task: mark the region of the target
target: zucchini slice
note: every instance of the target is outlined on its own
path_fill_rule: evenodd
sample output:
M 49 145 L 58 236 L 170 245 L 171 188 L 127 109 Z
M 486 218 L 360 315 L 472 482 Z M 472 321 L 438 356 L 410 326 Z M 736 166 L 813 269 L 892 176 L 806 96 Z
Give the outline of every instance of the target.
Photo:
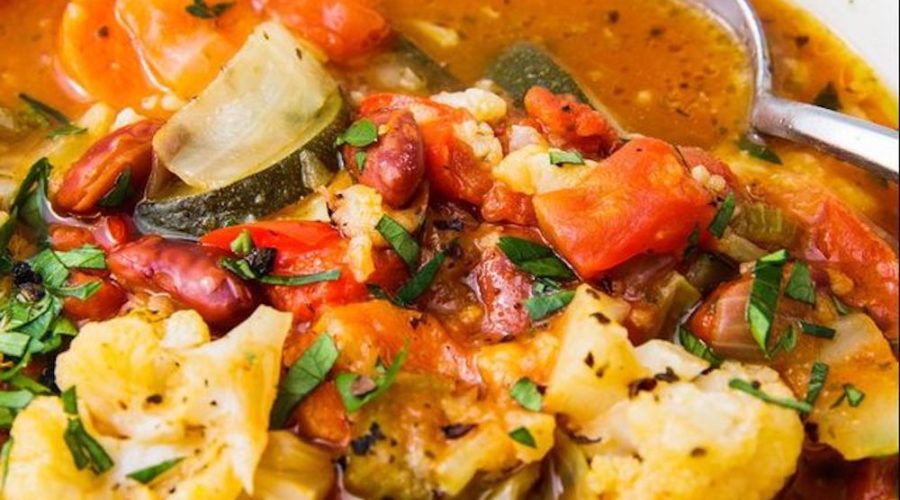
M 590 98 L 567 70 L 548 53 L 540 47 L 528 42 L 520 42 L 507 48 L 497 56 L 487 69 L 485 76 L 507 92 L 513 99 L 517 106 L 522 107 L 524 97 L 528 90 L 534 86 L 542 86 L 555 93 L 571 94 L 579 101 L 586 104 L 596 104 L 595 100 Z
M 392 53 L 400 63 L 404 64 L 410 68 L 419 76 L 425 79 L 427 88 L 432 92 L 462 89 L 462 83 L 446 69 L 446 67 L 431 57 L 412 41 L 406 37 L 398 35 L 395 40 Z
M 141 231 L 198 236 L 218 227 L 250 220 L 278 211 L 328 182 L 339 166 L 334 143 L 349 122 L 349 111 L 338 85 L 312 53 L 279 24 L 270 22 L 260 25 L 216 79 L 193 101 L 173 116 L 154 138 L 154 149 L 159 161 L 149 184 L 145 198 L 136 208 L 135 219 Z

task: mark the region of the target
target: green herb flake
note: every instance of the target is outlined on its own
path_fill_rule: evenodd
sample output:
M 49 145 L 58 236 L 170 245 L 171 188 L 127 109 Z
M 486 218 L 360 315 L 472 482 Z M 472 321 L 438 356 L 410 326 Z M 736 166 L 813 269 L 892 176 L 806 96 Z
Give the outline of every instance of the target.
M 796 348 L 797 342 L 797 335 L 795 325 L 789 325 L 786 331 L 781 336 L 777 344 L 770 354 L 770 357 L 774 357 L 777 353 L 790 353 Z
M 10 436 L 4 444 L 0 450 L 0 462 L 2 462 L 2 482 L 0 488 L 0 493 L 5 486 L 6 480 L 8 474 L 9 468 L 9 462 L 12 448 L 14 443 L 14 439 Z
M 555 149 L 550 149 L 549 155 L 550 163 L 557 166 L 568 165 L 581 165 L 586 164 L 583 157 L 578 151 L 566 151 Z
M 20 374 L 18 374 L 9 379 L 9 384 L 18 389 L 25 390 L 33 394 L 47 395 L 52 394 L 51 389 L 30 378 Z
M 244 229 L 230 244 L 230 248 L 233 253 L 239 256 L 244 256 L 250 253 L 255 247 L 251 234 L 249 230 Z
M 720 366 L 723 362 L 722 358 L 716 355 L 710 347 L 703 340 L 698 337 L 687 328 L 682 325 L 678 327 L 678 340 L 682 347 L 688 352 L 697 357 L 709 362 L 711 366 L 716 367 Z
M 836 312 L 841 316 L 845 316 L 849 314 L 853 313 L 853 308 L 848 305 L 835 296 L 832 296 L 832 301 L 834 305 Z
M 114 465 L 112 460 L 99 443 L 87 433 L 78 415 L 76 387 L 72 386 L 64 391 L 61 396 L 64 411 L 68 416 L 68 424 L 63 437 L 78 470 L 88 467 L 98 475 L 110 469 Z
M 844 394 L 849 405 L 854 408 L 859 407 L 862 403 L 866 396 L 866 394 L 862 391 L 857 388 L 852 384 L 846 384 L 843 386 Z
M 762 391 L 753 383 L 740 379 L 732 379 L 729 383 L 729 387 L 735 390 L 741 391 L 767 403 L 775 405 L 784 408 L 794 410 L 801 413 L 810 413 L 812 410 L 812 405 L 805 401 L 800 401 L 795 399 L 774 397 L 769 395 Z
M 547 246 L 523 239 L 505 236 L 499 239 L 498 246 L 511 262 L 521 270 L 539 278 L 548 278 L 566 280 L 574 279 L 575 275 L 569 267 Z
M 146 485 L 150 483 L 158 477 L 176 466 L 185 458 L 183 457 L 177 457 L 127 474 L 126 477 L 134 480 L 142 484 Z
M 399 223 L 387 215 L 383 215 L 376 227 L 378 231 L 403 260 L 409 269 L 415 269 L 419 262 L 420 252 L 420 246 L 408 231 Z
M 32 400 L 34 396 L 30 391 L 24 390 L 18 390 L 14 391 L 0 391 L 0 407 L 8 408 L 18 410 L 25 408 Z
M 345 372 L 338 374 L 335 380 L 335 386 L 348 413 L 353 413 L 383 394 L 392 386 L 407 359 L 409 351 L 409 339 L 407 339 L 403 347 L 396 355 L 389 368 L 373 380 L 375 388 L 371 391 L 360 395 L 354 394 L 353 387 L 360 375 Z
M 59 137 L 75 135 L 80 135 L 88 132 L 87 128 L 68 123 L 56 128 L 52 130 L 48 133 L 47 137 L 52 139 Z
M 78 416 L 77 396 L 77 392 L 75 386 L 73 386 L 62 392 L 61 396 L 64 412 L 69 415 Z
M 70 121 L 67 116 L 55 108 L 25 93 L 19 93 L 18 98 L 25 103 L 28 108 L 49 122 L 50 121 L 63 125 L 69 125 Z
M 422 295 L 426 292 L 431 285 L 446 258 L 446 252 L 440 252 L 419 269 L 419 271 L 413 275 L 409 281 L 403 285 L 397 293 L 394 300 L 396 304 L 406 307 L 411 305 Z
M 542 396 L 537 385 L 528 378 L 520 378 L 513 386 L 510 391 L 510 395 L 519 405 L 528 410 L 535 412 L 540 412 L 542 405 Z
M 57 296 L 62 298 L 71 297 L 82 301 L 87 300 L 97 293 L 103 287 L 103 280 L 96 279 L 79 285 L 74 287 L 63 287 L 55 288 L 51 291 Z
M 537 448 L 537 444 L 535 439 L 529 430 L 525 427 L 519 427 L 509 433 L 509 437 L 518 443 L 524 446 L 531 448 Z
M 202 19 L 215 19 L 223 14 L 232 7 L 233 7 L 235 2 L 224 2 L 216 3 L 211 5 L 207 4 L 205 0 L 193 0 L 193 3 L 185 7 L 186 12 L 195 17 Z
M 794 265 L 789 279 L 785 287 L 785 295 L 790 298 L 803 303 L 813 306 L 816 304 L 816 291 L 815 284 L 811 278 L 809 266 L 806 263 L 797 261 Z
M 805 334 L 815 337 L 829 340 L 833 340 L 836 334 L 836 330 L 820 325 L 801 321 L 800 324 L 801 331 Z
M 729 192 L 729 193 L 721 205 L 714 219 L 710 224 L 708 229 L 711 234 L 717 238 L 721 239 L 723 236 L 726 228 L 734 216 L 736 204 L 736 200 L 733 192 Z
M 131 183 L 131 168 L 126 168 L 117 178 L 112 189 L 108 192 L 99 200 L 98 205 L 102 207 L 112 208 L 120 206 L 134 194 Z
M 365 118 L 352 124 L 336 141 L 336 146 L 340 146 L 346 144 L 359 148 L 367 147 L 378 141 L 378 128 L 372 120 Z
M 833 82 L 829 82 L 816 96 L 813 101 L 813 105 L 834 111 L 840 111 L 843 106 L 837 89 Z
M 751 140 L 749 137 L 744 136 L 739 140 L 738 145 L 739 149 L 747 153 L 752 157 L 771 163 L 779 165 L 783 164 L 782 159 L 772 150 Z
M 64 252 L 55 252 L 56 256 L 65 267 L 72 269 L 82 269 L 103 270 L 107 269 L 106 256 L 104 251 L 98 247 L 93 245 L 85 245 L 76 249 Z
M 815 362 L 812 367 L 805 401 L 811 405 L 815 405 L 815 403 L 824 388 L 830 369 L 829 365 L 819 362 Z
M 529 318 L 533 321 L 540 321 L 563 309 L 571 303 L 575 296 L 575 291 L 560 291 L 547 295 L 535 296 L 524 301 L 523 304 L 529 314 Z
M 6 356 L 19 357 L 23 356 L 32 337 L 23 333 L 15 332 L 0 332 L 0 353 Z
M 362 151 L 357 151 L 354 157 L 357 167 L 358 171 L 360 174 L 364 172 L 366 166 L 367 154 L 366 152 L 361 150 Z
M 293 287 L 300 287 L 318 283 L 338 281 L 342 273 L 340 269 L 335 269 L 327 271 L 308 275 L 287 276 L 273 275 L 266 275 L 258 278 L 259 282 L 264 284 Z
M 331 370 L 339 355 L 338 348 L 329 334 L 323 333 L 290 368 L 279 386 L 278 393 L 271 414 L 271 428 L 276 429 L 284 427 L 295 407 L 308 395 L 323 382 Z
M 753 337 L 764 353 L 768 353 L 768 343 L 772 328 L 781 288 L 783 268 L 788 257 L 787 252 L 783 250 L 764 257 L 757 261 L 753 272 L 754 278 L 748 304 L 746 315 Z

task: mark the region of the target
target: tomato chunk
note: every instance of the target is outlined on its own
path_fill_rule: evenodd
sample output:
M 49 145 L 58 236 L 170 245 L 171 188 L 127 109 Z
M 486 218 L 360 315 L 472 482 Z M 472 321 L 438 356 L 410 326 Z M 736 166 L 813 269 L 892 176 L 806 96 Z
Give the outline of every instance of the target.
M 76 321 L 86 320 L 95 321 L 101 321 L 109 319 L 115 316 L 127 299 L 125 292 L 116 284 L 110 280 L 94 276 L 78 271 L 73 271 L 68 281 L 68 286 L 74 287 L 97 281 L 102 283 L 99 289 L 92 296 L 85 300 L 72 297 L 67 297 L 64 301 L 63 308 L 67 316 Z
M 343 63 L 365 54 L 378 47 L 390 34 L 390 28 L 385 18 L 367 2 L 355 0 L 253 0 L 254 6 L 259 10 L 263 11 L 299 33 L 322 48 L 334 62 Z
M 655 139 L 641 138 L 632 141 L 604 162 L 580 187 L 539 195 L 533 199 L 540 228 L 553 245 L 576 269 L 585 279 L 592 279 L 635 256 L 645 253 L 674 253 L 683 249 L 695 228 L 706 228 L 716 212 L 711 194 L 693 180 L 671 145 Z
M 534 87 L 529 90 L 524 99 L 524 103 L 527 113 L 539 122 L 543 131 L 553 145 L 563 149 L 574 149 L 590 157 L 604 157 L 610 154 L 619 142 L 618 134 L 606 118 L 596 110 L 568 95 L 557 95 L 542 87 Z

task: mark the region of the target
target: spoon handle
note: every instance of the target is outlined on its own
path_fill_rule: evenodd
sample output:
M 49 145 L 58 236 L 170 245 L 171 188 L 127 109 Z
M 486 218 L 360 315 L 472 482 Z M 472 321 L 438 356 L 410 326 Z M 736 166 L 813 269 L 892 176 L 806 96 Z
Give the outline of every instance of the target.
M 860 166 L 876 176 L 896 182 L 900 176 L 900 136 L 897 131 L 819 107 L 782 99 L 772 96 L 762 96 L 756 104 L 753 119 L 756 131 L 818 148 L 838 158 Z

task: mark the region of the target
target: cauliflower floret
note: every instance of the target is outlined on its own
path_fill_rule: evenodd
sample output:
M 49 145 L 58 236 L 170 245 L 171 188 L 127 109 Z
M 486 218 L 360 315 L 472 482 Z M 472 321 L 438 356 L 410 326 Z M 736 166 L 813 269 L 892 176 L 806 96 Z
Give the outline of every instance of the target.
M 550 150 L 546 145 L 529 145 L 511 153 L 493 168 L 493 176 L 517 192 L 529 195 L 541 194 L 575 187 L 581 184 L 588 175 L 597 167 L 597 163 L 587 159 L 583 165 L 562 165 L 558 166 L 551 163 Z
M 210 342 L 208 328 L 194 311 L 178 312 L 165 322 L 152 322 L 137 314 L 85 326 L 57 361 L 57 383 L 61 388 L 77 387 L 79 415 L 88 433 L 96 439 L 113 460 L 113 468 L 101 475 L 77 469 L 62 437 L 68 417 L 63 413 L 59 398 L 38 398 L 16 417 L 11 433 L 14 437 L 5 492 L 7 498 L 34 498 L 39 486 L 41 496 L 54 492 L 65 498 L 162 498 L 234 498 L 243 490 L 252 492 L 258 463 L 267 445 L 269 416 L 280 374 L 282 345 L 291 324 L 291 316 L 263 306 L 255 314 L 223 338 Z M 127 474 L 176 458 L 184 458 L 179 464 L 147 486 L 127 478 Z
M 522 125 L 512 125 L 510 130 L 509 141 L 509 151 L 514 152 L 529 146 L 548 146 L 548 142 L 540 132 L 533 127 Z
M 492 166 L 498 164 L 503 158 L 502 144 L 495 136 L 492 128 L 486 123 L 473 120 L 466 120 L 454 125 L 454 133 L 457 138 L 466 143 L 472 148 L 475 158 L 479 161 Z
M 477 120 L 483 122 L 493 122 L 501 119 L 507 115 L 507 102 L 499 96 L 487 90 L 479 88 L 471 88 L 461 92 L 443 92 L 432 97 L 430 100 L 456 108 L 468 110 Z
M 796 413 L 729 388 L 729 382 L 735 378 L 758 382 L 762 391 L 774 397 L 793 398 L 790 389 L 780 381 L 776 372 L 768 368 L 727 363 L 719 369 L 701 376 L 694 382 L 659 383 L 655 389 L 619 403 L 606 414 L 602 443 L 594 447 L 588 481 L 593 491 L 603 499 L 662 499 L 728 498 L 771 499 L 794 472 L 804 437 L 803 427 Z

